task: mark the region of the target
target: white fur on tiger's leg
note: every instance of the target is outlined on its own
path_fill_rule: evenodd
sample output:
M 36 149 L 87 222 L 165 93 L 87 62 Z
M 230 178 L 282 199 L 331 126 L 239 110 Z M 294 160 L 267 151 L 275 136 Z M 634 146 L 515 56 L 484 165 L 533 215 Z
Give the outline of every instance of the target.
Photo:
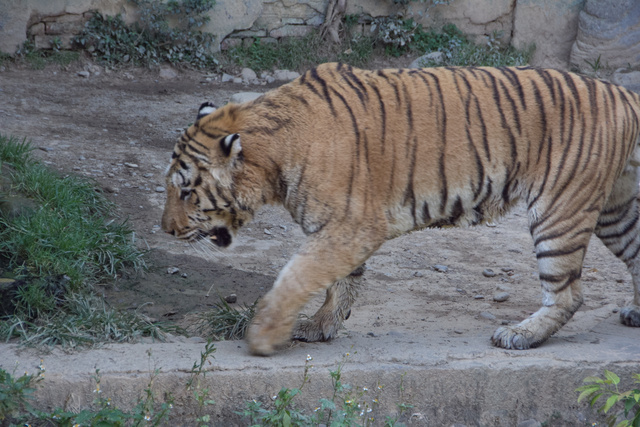
M 640 214 L 639 210 L 640 204 L 637 198 L 638 180 L 638 169 L 629 165 L 615 183 L 613 190 L 599 218 L 595 233 L 612 252 L 626 264 L 631 275 L 634 289 L 634 299 L 632 304 L 621 309 L 620 314 L 621 323 L 630 326 L 640 327 Z
M 306 342 L 328 341 L 336 336 L 337 332 L 342 326 L 343 321 L 349 317 L 351 312 L 351 307 L 356 298 L 363 279 L 364 269 L 364 265 L 357 268 L 346 277 L 337 281 L 327 289 L 325 302 L 315 314 L 309 319 L 300 320 L 296 326 L 293 333 L 293 339 Z

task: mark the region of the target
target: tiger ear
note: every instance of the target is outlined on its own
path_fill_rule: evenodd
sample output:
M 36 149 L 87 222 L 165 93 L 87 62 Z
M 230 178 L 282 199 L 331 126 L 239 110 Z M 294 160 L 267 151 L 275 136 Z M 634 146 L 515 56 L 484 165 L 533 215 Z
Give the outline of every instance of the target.
M 236 133 L 230 134 L 220 140 L 220 146 L 223 153 L 226 157 L 236 157 L 241 154 L 242 150 L 240 139 L 240 135 Z
M 204 102 L 206 103 L 201 104 L 198 111 L 197 120 L 215 111 L 217 108 L 213 103 L 209 102 Z

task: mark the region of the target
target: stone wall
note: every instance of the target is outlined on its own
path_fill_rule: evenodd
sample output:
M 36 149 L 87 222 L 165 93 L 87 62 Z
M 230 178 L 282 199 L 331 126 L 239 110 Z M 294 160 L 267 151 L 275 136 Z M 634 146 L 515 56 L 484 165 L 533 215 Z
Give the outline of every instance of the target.
M 568 68 L 571 50 L 578 32 L 578 16 L 586 0 L 451 0 L 450 4 L 433 6 L 430 2 L 410 2 L 406 9 L 390 0 L 347 0 L 347 13 L 361 15 L 364 22 L 378 16 L 389 16 L 401 12 L 427 27 L 438 27 L 446 23 L 452 23 L 479 41 L 494 36 L 521 49 L 535 43 L 536 50 L 532 65 Z M 227 49 L 259 38 L 266 42 L 276 42 L 281 38 L 304 36 L 323 23 L 328 0 L 218 0 L 211 14 L 211 21 L 202 29 L 215 35 L 218 49 Z M 107 15 L 121 14 L 129 23 L 136 19 L 135 11 L 127 0 L 0 0 L 9 6 L 0 8 L 0 51 L 11 53 L 29 37 L 33 37 L 39 47 L 48 47 L 52 38 L 58 36 L 65 44 L 80 31 L 89 11 L 96 9 Z

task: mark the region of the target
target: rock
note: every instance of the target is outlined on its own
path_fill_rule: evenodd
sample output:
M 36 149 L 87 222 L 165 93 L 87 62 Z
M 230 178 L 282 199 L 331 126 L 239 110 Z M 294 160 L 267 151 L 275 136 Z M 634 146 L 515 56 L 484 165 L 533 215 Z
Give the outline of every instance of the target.
M 636 0 L 587 0 L 582 10 L 579 14 L 577 35 L 571 51 L 571 64 L 585 71 L 592 71 L 592 64 L 598 60 L 602 66 L 614 68 L 629 66 L 634 67 L 640 65 L 640 3 Z
M 238 77 L 234 77 L 236 78 L 233 78 L 233 83 L 237 84 L 241 84 L 242 82 L 242 78 Z
M 484 299 L 485 297 L 484 295 L 478 294 L 479 295 L 475 295 L 474 298 L 474 299 L 478 300 L 480 299 Z
M 232 304 L 237 302 L 237 295 L 234 293 L 232 293 L 224 298 L 224 300 L 228 303 Z
M 248 68 L 243 68 L 241 72 L 241 76 L 243 81 L 248 82 L 250 82 L 257 79 L 257 75 L 252 69 Z
M 234 77 L 228 74 L 224 73 L 223 73 L 221 78 L 221 82 L 225 83 L 228 82 L 233 82 L 234 78 Z
M 125 162 L 124 165 L 125 166 L 129 168 L 134 168 L 134 169 L 139 167 L 139 165 L 138 164 Z
M 626 69 L 617 69 L 610 80 L 614 83 L 623 86 L 629 89 L 637 92 L 640 91 L 640 71 L 633 71 Z
M 177 72 L 171 67 L 167 66 L 161 67 L 159 75 L 160 79 L 164 79 L 168 80 L 177 78 L 178 76 Z
M 88 78 L 90 75 L 89 71 L 81 71 L 76 74 L 81 77 Z
M 162 186 L 157 186 L 155 189 L 156 192 L 161 193 L 165 191 L 165 188 Z
M 414 60 L 409 66 L 409 68 L 421 68 L 429 66 L 438 65 L 442 64 L 444 61 L 444 53 L 435 51 L 422 56 Z
M 300 74 L 296 72 L 292 71 L 284 70 L 275 70 L 273 76 L 275 80 L 280 81 L 289 81 L 297 78 L 300 77 Z
M 276 79 L 272 76 L 269 75 L 264 78 L 267 83 L 269 84 L 273 83 Z
M 433 269 L 438 272 L 445 273 L 448 271 L 448 267 L 446 266 L 437 264 L 433 266 Z
M 480 317 L 481 317 L 488 320 L 495 320 L 496 318 L 496 316 L 488 312 L 482 312 L 480 313 Z
M 177 273 L 181 270 L 179 268 L 175 267 L 169 267 L 167 270 L 167 274 L 168 274 L 172 275 Z
M 425 274 L 419 271 L 416 271 L 414 274 L 415 277 L 423 277 L 424 275 Z
M 501 293 L 496 293 L 493 298 L 495 302 L 503 302 L 508 300 L 510 296 L 511 295 L 507 292 L 499 292 Z
M 515 10 L 513 24 L 513 36 L 511 44 L 518 49 L 527 49 L 535 42 L 535 49 L 530 61 L 534 66 L 568 69 L 571 50 L 575 40 L 578 23 L 578 15 L 583 5 L 582 1 L 536 0 L 534 1 L 518 1 Z
M 542 424 L 536 420 L 530 419 L 528 420 L 522 421 L 517 424 L 517 427 L 542 427 Z
M 235 94 L 231 96 L 229 102 L 232 103 L 241 103 L 253 100 L 263 95 L 261 94 L 263 93 L 251 92 L 241 92 Z
M 487 268 L 488 269 L 484 269 L 482 273 L 484 277 L 494 277 L 498 274 L 491 269 Z

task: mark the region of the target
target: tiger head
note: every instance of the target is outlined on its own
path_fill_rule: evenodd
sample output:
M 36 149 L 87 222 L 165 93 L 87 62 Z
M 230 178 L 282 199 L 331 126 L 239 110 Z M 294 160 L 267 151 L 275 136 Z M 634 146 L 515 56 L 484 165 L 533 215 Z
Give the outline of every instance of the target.
M 243 204 L 237 193 L 236 175 L 243 173 L 243 154 L 239 133 L 233 133 L 234 123 L 229 121 L 225 106 L 215 114 L 216 108 L 212 103 L 205 103 L 200 106 L 196 122 L 184 132 L 174 149 L 166 178 L 167 198 L 162 219 L 162 227 L 164 231 L 181 239 L 189 241 L 209 240 L 218 246 L 225 247 L 229 246 L 236 231 L 253 217 L 253 209 Z

